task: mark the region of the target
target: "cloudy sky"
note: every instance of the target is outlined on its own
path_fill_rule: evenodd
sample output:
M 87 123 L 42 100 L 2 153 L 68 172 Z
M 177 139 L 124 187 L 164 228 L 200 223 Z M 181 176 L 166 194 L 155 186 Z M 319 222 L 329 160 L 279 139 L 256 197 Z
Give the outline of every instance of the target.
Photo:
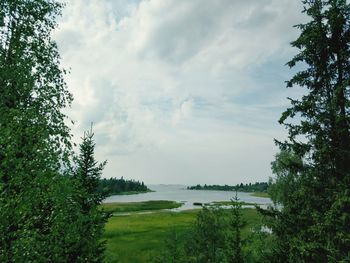
M 162 183 L 203 184 L 233 184 L 244 182 L 266 181 L 271 174 L 270 163 L 277 150 L 272 138 L 285 138 L 286 132 L 278 123 L 279 115 L 288 105 L 287 96 L 296 97 L 300 91 L 286 88 L 284 82 L 293 74 L 284 64 L 297 52 L 288 44 L 297 37 L 298 31 L 292 26 L 305 20 L 300 2 L 295 0 L 93 0 L 68 0 L 54 37 L 58 44 L 63 66 L 72 72 L 65 78 L 75 100 L 68 114 L 77 123 L 71 128 L 77 140 L 94 121 L 97 160 L 109 160 L 103 177 L 121 177 L 145 181 L 146 184 Z

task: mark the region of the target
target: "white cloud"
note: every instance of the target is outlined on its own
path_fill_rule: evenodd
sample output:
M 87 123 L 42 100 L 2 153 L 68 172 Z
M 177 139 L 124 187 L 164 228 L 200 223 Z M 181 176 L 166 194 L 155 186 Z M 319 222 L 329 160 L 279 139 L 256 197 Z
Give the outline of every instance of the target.
M 95 124 L 98 158 L 110 160 L 104 176 L 123 176 L 143 180 L 147 183 L 194 183 L 199 182 L 236 183 L 243 181 L 267 180 L 269 174 L 269 165 L 274 153 L 273 138 L 284 133 L 276 124 L 279 113 L 285 105 L 286 92 L 283 88 L 283 79 L 289 75 L 282 66 L 294 53 L 289 44 L 298 34 L 292 26 L 304 19 L 300 13 L 301 7 L 298 1 L 282 0 L 254 0 L 250 1 L 172 0 L 115 1 L 109 0 L 70 0 L 67 4 L 55 35 L 66 68 L 71 68 L 71 73 L 67 78 L 67 82 L 76 99 L 69 113 L 78 124 L 72 130 L 78 138 L 93 120 Z

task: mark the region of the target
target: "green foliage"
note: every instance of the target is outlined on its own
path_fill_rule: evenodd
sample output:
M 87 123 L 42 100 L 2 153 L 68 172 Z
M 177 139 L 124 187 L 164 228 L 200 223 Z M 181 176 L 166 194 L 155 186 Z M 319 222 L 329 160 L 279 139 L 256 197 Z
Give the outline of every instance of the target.
M 165 240 L 165 249 L 161 251 L 161 253 L 154 258 L 153 262 L 158 263 L 162 263 L 166 262 L 169 263 L 180 263 L 185 261 L 186 255 L 185 257 L 184 245 L 184 241 L 175 229 L 172 229 L 169 234 L 167 238 Z
M 274 245 L 276 242 L 275 237 L 270 233 L 269 229 L 268 229 L 261 225 L 257 225 L 252 227 L 252 231 L 249 235 L 245 240 L 246 241 L 242 249 L 244 257 L 244 262 L 249 263 L 267 263 L 274 262 L 270 260 L 272 259 L 271 255 L 274 249 Z
M 114 178 L 104 179 L 100 179 L 97 191 L 101 193 L 105 193 L 107 195 L 132 194 L 141 193 L 152 191 L 143 183 L 145 182 L 141 182 L 133 180 L 125 180 L 122 176 L 120 179 Z
M 66 169 L 71 151 L 70 134 L 65 122 L 66 116 L 60 111 L 71 103 L 72 97 L 68 91 L 63 79 L 64 71 L 60 67 L 56 45 L 49 36 L 56 25 L 55 20 L 63 5 L 55 1 L 38 1 L 2 0 L 0 6 L 0 168 L 0 262 L 69 262 L 69 254 L 73 252 L 72 244 L 76 242 L 80 231 L 75 223 L 79 217 L 79 209 L 72 197 L 73 190 L 68 180 L 61 175 Z
M 102 204 L 103 209 L 108 212 L 115 213 L 135 212 L 146 211 L 150 211 L 168 209 L 177 208 L 181 206 L 182 204 L 174 201 L 160 200 L 150 200 L 152 201 L 136 202 L 130 202 L 124 203 L 120 202 L 106 203 Z
M 55 43 L 49 35 L 56 26 L 55 18 L 59 15 L 63 6 L 60 2 L 52 0 L 2 0 L 0 6 L 0 178 L 0 262 L 36 262 L 101 262 L 99 240 L 103 228 L 100 209 L 96 207 L 101 198 L 92 194 L 95 182 L 89 177 L 83 178 L 84 173 L 82 163 L 75 179 L 70 176 L 72 150 L 70 130 L 65 123 L 67 118 L 61 111 L 70 104 L 73 98 L 68 91 L 63 78 L 65 71 L 60 68 L 60 59 Z M 94 162 L 87 162 L 87 167 L 94 167 Z M 94 174 L 99 171 L 96 167 Z
M 298 172 L 303 170 L 303 162 L 301 158 L 295 154 L 292 153 L 285 150 L 277 154 L 273 163 L 272 161 L 272 171 L 276 176 L 277 178 L 271 179 L 270 183 L 269 194 L 274 203 L 279 204 L 286 204 L 289 200 L 292 195 L 297 191 L 298 185 Z
M 270 188 L 270 183 L 269 185 L 268 192 L 254 192 L 250 194 L 252 196 L 264 198 L 270 198 L 270 194 L 268 193 Z
M 194 251 L 187 249 L 189 240 L 193 239 L 193 227 L 195 223 L 197 215 L 200 210 L 192 210 L 180 212 L 172 212 L 156 211 L 148 214 L 134 214 L 123 216 L 114 216 L 109 219 L 106 225 L 104 237 L 107 241 L 107 248 L 106 255 L 107 259 L 119 258 L 120 263 L 126 263 L 130 262 L 137 263 L 152 262 L 160 259 L 164 256 L 171 255 L 171 251 L 179 251 L 176 254 L 178 259 L 183 259 L 183 262 L 188 262 L 190 258 L 195 256 Z M 260 232 L 262 219 L 258 212 L 254 209 L 242 208 L 242 221 L 245 222 L 241 232 L 243 243 L 243 254 L 246 263 L 267 263 L 270 261 L 263 261 L 261 254 L 266 254 L 273 246 L 273 241 L 269 232 Z M 223 216 L 227 218 L 227 224 L 231 215 L 230 210 L 226 209 L 223 212 Z M 185 256 L 181 258 L 184 250 Z
M 80 240 L 75 246 L 75 253 L 70 260 L 73 262 L 102 262 L 104 257 L 104 243 L 100 241 L 103 235 L 104 225 L 108 218 L 108 214 L 101 209 L 100 208 L 101 203 L 105 196 L 97 191 L 99 185 L 99 181 L 103 170 L 107 162 L 105 161 L 99 164 L 94 157 L 95 144 L 93 138 L 94 135 L 91 130 L 90 132 L 85 132 L 80 145 L 80 153 L 77 162 L 77 168 L 74 175 L 76 190 L 75 192 L 81 214 L 81 229 Z
M 260 231 L 262 226 L 255 210 L 249 209 L 242 209 L 241 204 L 236 196 L 232 201 L 232 205 L 231 209 L 222 209 L 218 207 L 205 207 L 197 213 L 194 223 L 182 240 L 177 239 L 173 233 L 166 241 L 167 246 L 165 246 L 154 262 L 171 262 L 176 259 L 174 262 L 188 263 L 199 262 L 220 262 L 247 263 L 268 262 L 266 255 L 270 254 L 272 237 L 269 232 Z
M 79 188 L 82 193 L 82 197 L 81 204 L 84 212 L 88 213 L 92 209 L 100 205 L 102 200 L 106 197 L 104 194 L 98 192 L 99 182 L 104 168 L 107 162 L 105 161 L 99 164 L 94 158 L 94 154 L 95 144 L 93 138 L 94 135 L 91 130 L 90 132 L 85 132 L 80 145 L 80 152 L 79 156 L 77 160 L 77 168 L 74 177 L 79 183 Z
M 244 223 L 242 219 L 242 204 L 240 203 L 236 193 L 236 194 L 233 200 L 232 198 L 232 209 L 229 210 L 232 214 L 229 220 L 229 231 L 228 242 L 229 250 L 228 248 L 229 254 L 229 262 L 236 263 L 240 263 L 244 262 L 242 251 L 243 243 L 241 235 L 241 231 L 244 225 Z
M 212 205 L 223 206 L 230 206 L 235 205 L 236 201 L 234 200 L 230 200 L 232 201 L 217 201 L 211 202 L 214 204 Z M 241 201 L 237 201 L 240 206 L 254 206 L 258 204 L 254 203 L 253 203 Z M 210 203 L 209 206 L 211 205 Z
M 154 211 L 156 212 L 144 214 L 133 214 L 125 216 L 114 216 L 109 219 L 106 225 L 104 237 L 107 241 L 107 248 L 106 255 L 107 259 L 112 258 L 117 254 L 121 263 L 126 263 L 130 262 L 137 263 L 141 263 L 150 262 L 150 259 L 155 259 L 165 248 L 166 243 L 163 241 L 171 237 L 175 229 L 179 241 L 185 242 L 187 234 L 191 227 L 198 211 L 171 212 L 159 211 Z
M 280 122 L 287 127 L 289 134 L 288 140 L 284 142 L 277 142 L 281 150 L 272 166 L 273 171 L 277 176 L 270 192 L 272 198 L 280 209 L 272 209 L 263 213 L 270 216 L 270 225 L 276 238 L 276 245 L 274 251 L 271 255 L 271 262 L 348 262 L 350 249 L 349 228 L 349 212 L 348 199 L 350 176 L 349 86 L 350 76 L 350 7 L 346 0 L 304 0 L 304 13 L 308 15 L 310 19 L 306 24 L 297 25 L 301 32 L 300 36 L 291 45 L 301 51 L 287 64 L 291 67 L 300 64 L 305 69 L 297 73 L 286 83 L 288 87 L 306 87 L 305 95 L 298 99 L 290 99 L 292 105 L 282 115 Z M 290 122 L 293 117 L 295 121 Z
M 208 190 L 225 191 L 229 191 L 250 192 L 266 192 L 269 186 L 269 184 L 265 182 L 258 182 L 254 183 L 244 184 L 243 183 L 235 185 L 236 186 L 222 185 L 206 185 L 206 184 L 202 186 L 199 184 L 195 186 L 188 186 L 187 189 L 190 190 Z
M 204 207 L 198 214 L 191 234 L 191 238 L 188 243 L 186 249 L 189 262 L 226 262 L 226 256 L 227 232 L 228 222 L 227 217 L 224 216 L 224 210 L 220 208 L 216 207 Z
M 237 191 L 235 196 L 231 203 L 231 209 L 224 209 L 215 206 L 207 207 L 205 206 L 198 214 L 187 244 L 186 251 L 186 261 L 182 262 L 227 262 L 240 263 L 245 262 L 243 252 L 244 241 L 242 237 L 242 230 L 245 224 L 243 218 L 242 205 L 237 196 Z

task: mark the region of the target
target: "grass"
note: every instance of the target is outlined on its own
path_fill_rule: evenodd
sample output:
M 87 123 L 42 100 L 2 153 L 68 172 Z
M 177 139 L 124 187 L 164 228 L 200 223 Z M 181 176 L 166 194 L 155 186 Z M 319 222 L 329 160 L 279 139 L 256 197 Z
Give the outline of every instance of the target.
M 214 201 L 213 203 L 214 205 L 225 206 L 231 206 L 233 204 L 232 201 Z M 243 206 L 253 206 L 257 204 L 255 203 L 245 202 L 241 201 L 242 202 L 238 202 Z
M 269 194 L 265 192 L 252 192 L 250 195 L 252 196 L 266 198 L 270 198 Z
M 196 212 L 192 211 L 178 213 L 170 212 L 158 212 L 150 214 L 136 214 L 125 216 L 111 217 L 106 225 L 105 237 L 107 241 L 107 258 L 113 258 L 118 253 L 119 263 L 127 263 L 131 262 L 134 263 L 149 262 L 150 257 L 163 248 L 165 238 L 166 238 L 170 230 L 175 228 L 179 233 L 183 233 L 190 228 L 195 218 Z
M 117 258 L 119 263 L 140 263 L 149 262 L 151 257 L 153 256 L 164 248 L 164 241 L 171 231 L 175 229 L 179 236 L 184 235 L 189 231 L 194 221 L 199 210 L 191 210 L 180 212 L 159 211 L 149 214 L 135 214 L 124 216 L 111 217 L 107 223 L 105 229 L 105 239 L 107 242 L 107 248 L 106 255 L 110 262 Z M 248 236 L 253 226 L 259 225 L 261 218 L 255 209 L 246 208 L 242 209 L 243 215 L 246 225 L 242 231 L 242 237 Z
M 177 208 L 181 206 L 182 204 L 174 201 L 158 200 L 154 201 L 136 202 L 129 202 L 125 203 L 121 202 L 105 203 L 102 205 L 105 210 L 109 212 L 116 213 L 125 213 L 129 212 L 146 211 L 150 211 L 168 209 Z

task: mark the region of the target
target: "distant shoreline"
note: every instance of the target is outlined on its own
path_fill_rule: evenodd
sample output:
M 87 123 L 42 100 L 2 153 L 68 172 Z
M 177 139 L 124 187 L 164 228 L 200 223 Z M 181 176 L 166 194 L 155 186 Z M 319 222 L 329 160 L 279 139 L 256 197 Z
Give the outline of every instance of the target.
M 249 193 L 251 196 L 265 198 L 270 198 L 270 195 L 266 192 L 258 192 L 244 191 L 240 191 L 242 190 L 236 192 L 238 192 Z M 230 191 L 234 192 L 237 190 L 226 190 L 210 189 L 186 189 L 189 190 L 196 190 L 213 191 Z
M 259 197 L 264 197 L 268 196 L 268 190 L 269 184 L 266 182 L 258 182 L 254 183 L 244 184 L 243 183 L 232 186 L 228 185 L 203 185 L 198 184 L 194 186 L 189 186 L 188 185 L 187 190 L 200 190 L 219 191 L 235 191 L 240 192 L 255 193 L 257 193 L 253 195 Z

